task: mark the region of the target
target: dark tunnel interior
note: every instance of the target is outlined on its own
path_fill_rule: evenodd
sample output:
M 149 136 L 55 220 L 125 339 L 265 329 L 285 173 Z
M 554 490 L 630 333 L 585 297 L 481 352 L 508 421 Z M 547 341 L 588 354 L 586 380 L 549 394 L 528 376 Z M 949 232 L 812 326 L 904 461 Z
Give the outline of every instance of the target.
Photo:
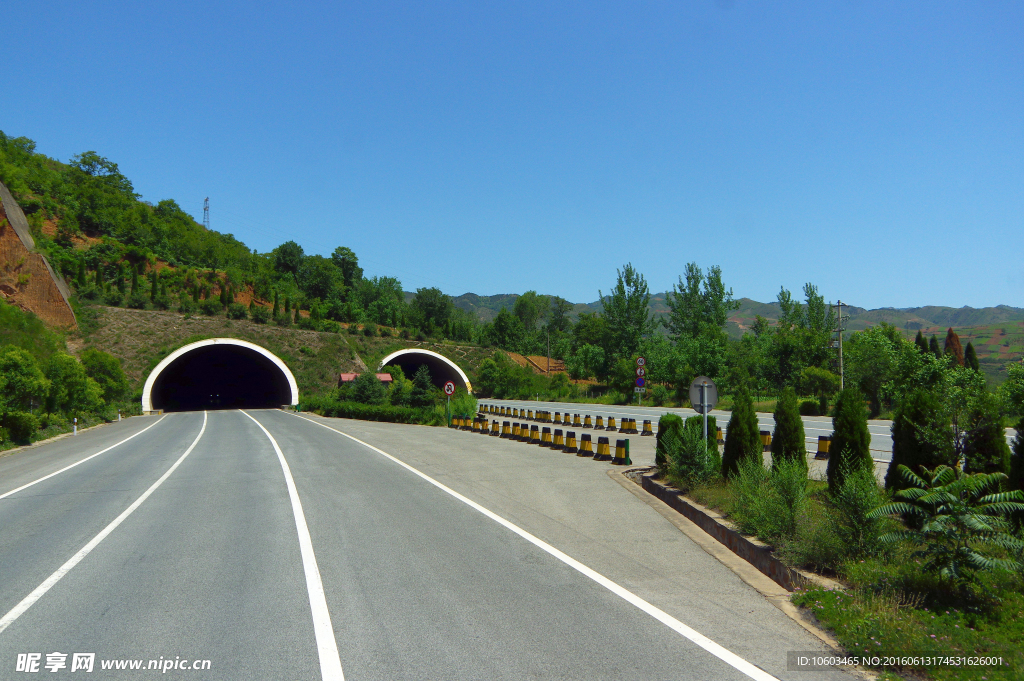
M 181 411 L 276 407 L 291 403 L 291 392 L 287 377 L 271 360 L 256 351 L 236 345 L 224 344 L 200 347 L 179 357 L 163 370 L 154 382 L 151 396 L 153 408 L 168 411 Z
M 448 381 L 452 381 L 457 388 L 465 388 L 465 381 L 454 368 L 442 360 L 427 354 L 406 353 L 389 361 L 388 365 L 396 365 L 400 367 L 406 377 L 411 380 L 418 369 L 421 365 L 427 365 L 431 375 L 432 383 L 440 388 Z

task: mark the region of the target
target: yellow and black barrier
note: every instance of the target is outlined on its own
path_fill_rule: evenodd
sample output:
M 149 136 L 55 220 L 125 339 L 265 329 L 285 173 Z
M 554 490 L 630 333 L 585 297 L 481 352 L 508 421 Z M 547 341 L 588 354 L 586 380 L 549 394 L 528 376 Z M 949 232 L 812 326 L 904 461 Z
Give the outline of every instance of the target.
M 457 416 L 452 416 L 449 423 L 449 427 L 452 428 L 458 428 L 458 422 L 459 420 Z
M 605 429 L 608 431 L 616 431 L 615 417 L 608 417 L 606 427 Z
M 552 448 L 561 451 L 565 449 L 565 443 L 562 429 L 555 429 L 554 432 L 553 439 Z
M 629 433 L 629 418 L 621 418 L 620 421 L 619 433 Z
M 521 432 L 520 425 L 517 421 L 512 424 L 511 436 L 510 437 L 517 440 L 521 439 Z
M 614 465 L 631 465 L 632 463 L 629 454 L 629 439 L 624 439 L 616 440 L 615 455 L 611 462 Z
M 559 412 L 555 412 L 554 415 L 554 423 L 559 424 L 561 423 L 561 413 Z
M 503 421 L 502 426 L 500 437 L 506 439 L 512 437 L 511 425 L 509 421 Z
M 492 420 L 491 426 L 491 430 L 490 435 L 493 436 L 500 436 L 500 431 L 499 422 L 496 420 Z
M 815 454 L 815 459 L 828 459 L 830 454 L 831 436 L 819 436 L 818 439 L 817 451 Z
M 530 427 L 529 442 L 532 444 L 541 444 L 541 439 L 540 430 L 537 425 L 531 425 Z
M 596 461 L 608 461 L 612 459 L 609 448 L 609 437 L 599 437 L 598 439 L 597 450 L 593 458 Z
M 772 438 L 770 431 L 765 431 L 761 430 L 763 431 L 759 431 L 760 437 L 764 452 L 769 451 L 771 446 Z
M 582 457 L 592 457 L 594 454 L 591 436 L 588 432 L 581 435 L 580 445 L 577 452 L 577 456 Z
M 563 451 L 574 454 L 578 452 L 577 440 L 575 431 L 568 431 L 566 434 L 565 445 Z
M 511 410 L 511 416 L 514 418 L 519 418 L 518 409 L 514 408 L 512 409 Z
M 643 420 L 643 429 L 640 436 L 653 436 L 654 434 L 651 420 Z
M 566 412 L 563 416 L 563 420 L 562 425 L 564 425 L 568 426 L 572 425 L 572 421 L 568 412 Z
M 475 432 L 479 432 L 480 428 L 480 422 L 479 418 L 474 418 L 472 421 L 471 431 Z
M 590 415 L 589 414 L 585 416 L 585 419 L 582 427 L 585 428 L 594 428 L 593 423 Z
M 572 426 L 578 428 L 584 427 L 582 425 L 580 414 L 574 414 L 573 417 Z
M 725 441 L 722 427 L 716 427 L 716 440 L 717 444 L 722 445 Z
M 527 410 L 527 414 L 526 418 L 529 420 L 533 420 L 534 417 L 533 410 Z
M 594 426 L 594 430 L 603 430 L 605 429 L 603 417 L 599 415 L 596 418 L 596 422 Z
M 540 446 L 549 447 L 552 445 L 552 436 L 550 427 L 543 427 L 541 431 L 541 437 L 539 443 Z

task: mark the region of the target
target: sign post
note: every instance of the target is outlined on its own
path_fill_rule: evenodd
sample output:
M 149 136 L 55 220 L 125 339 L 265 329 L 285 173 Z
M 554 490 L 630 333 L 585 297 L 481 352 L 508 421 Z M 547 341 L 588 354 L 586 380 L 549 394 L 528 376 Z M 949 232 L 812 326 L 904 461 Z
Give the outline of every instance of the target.
M 453 381 L 449 381 L 444 384 L 443 389 L 447 397 L 446 416 L 447 421 L 446 425 L 450 427 L 451 423 L 450 400 L 455 391 L 455 387 Z
M 646 377 L 646 360 L 643 356 L 639 356 L 636 360 L 637 367 L 636 372 L 637 377 L 635 382 L 636 386 L 634 390 L 637 395 L 638 401 L 638 406 L 642 406 L 642 395 L 646 390 Z
M 703 415 L 703 435 L 705 440 L 707 440 L 707 415 L 714 407 L 718 401 L 718 396 L 717 387 L 710 378 L 702 376 L 697 376 L 692 383 L 689 390 L 689 396 L 693 409 Z

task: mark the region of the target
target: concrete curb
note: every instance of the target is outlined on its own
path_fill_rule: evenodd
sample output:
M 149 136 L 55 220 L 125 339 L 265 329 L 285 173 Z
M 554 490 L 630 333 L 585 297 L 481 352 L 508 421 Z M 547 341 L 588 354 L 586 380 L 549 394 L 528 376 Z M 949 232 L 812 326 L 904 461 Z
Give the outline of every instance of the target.
M 679 511 L 632 480 L 626 477 L 626 473 L 647 472 L 647 468 L 623 469 L 610 469 L 606 471 L 610 477 L 669 521 L 705 551 L 731 570 L 743 581 L 756 590 L 771 603 L 807 631 L 835 651 L 844 650 L 839 642 L 815 624 L 813 617 L 790 601 L 790 592 L 756 567 L 732 551 Z M 825 588 L 841 588 L 838 583 L 816 576 L 806 578 Z M 866 678 L 877 678 L 867 673 Z M 676 491 L 677 498 L 682 496 Z

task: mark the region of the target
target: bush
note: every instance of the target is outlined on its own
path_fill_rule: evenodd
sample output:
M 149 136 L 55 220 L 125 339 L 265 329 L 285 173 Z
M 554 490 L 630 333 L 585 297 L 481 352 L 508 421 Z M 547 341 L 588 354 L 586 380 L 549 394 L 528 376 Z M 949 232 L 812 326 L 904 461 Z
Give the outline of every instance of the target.
M 752 457 L 746 457 L 739 461 L 737 473 L 732 480 L 737 489 L 736 501 L 731 511 L 742 531 L 758 536 L 768 542 L 777 543 L 791 538 L 796 534 L 797 522 L 806 504 L 808 479 L 805 468 L 792 459 L 784 459 L 770 471 L 764 467 L 763 462 Z
M 373 323 L 366 323 L 363 328 L 363 334 L 368 337 L 373 337 L 377 336 L 377 325 Z
M 112 289 L 106 293 L 103 298 L 105 304 L 109 306 L 118 307 L 124 304 L 124 294 L 115 289 Z
M 30 413 L 18 411 L 14 411 L 3 414 L 2 421 L 3 428 L 7 431 L 10 441 L 23 444 L 27 444 L 30 440 L 32 435 L 38 430 L 39 423 L 36 417 Z
M 148 297 L 140 291 L 137 291 L 129 295 L 126 304 L 127 307 L 133 309 L 145 309 L 149 301 Z
M 799 404 L 799 414 L 802 416 L 817 416 L 821 415 L 818 401 L 814 400 L 802 400 Z
M 734 407 L 727 427 L 726 438 L 723 456 L 723 477 L 729 477 L 738 470 L 738 462 L 744 458 L 751 458 L 761 466 L 763 462 L 762 451 L 764 447 L 761 443 L 757 418 L 749 393 L 745 388 L 741 387 L 737 392 L 734 398 Z
M 171 305 L 171 301 L 169 297 L 165 295 L 158 295 L 152 299 L 152 304 L 154 309 L 161 310 L 166 310 L 170 309 Z
M 248 314 L 246 306 L 240 303 L 232 303 L 228 305 L 227 312 L 227 318 L 238 320 L 243 320 L 247 318 Z
M 422 423 L 428 419 L 428 410 L 390 405 L 372 405 L 355 402 L 334 400 L 328 397 L 320 396 L 312 396 L 304 399 L 300 406 L 300 410 L 313 412 L 325 416 L 342 418 L 399 423 Z
M 833 423 L 833 433 L 827 469 L 828 482 L 830 490 L 835 491 L 841 487 L 844 477 L 860 467 L 873 469 L 873 461 L 870 454 L 870 436 L 867 425 L 867 417 L 863 396 L 855 386 L 842 391 L 837 398 Z
M 292 323 L 292 317 L 288 314 L 280 315 L 274 319 L 274 322 L 277 326 L 285 328 L 290 327 Z
M 223 309 L 218 299 L 210 298 L 199 302 L 199 311 L 206 316 L 215 316 L 220 314 Z
M 392 331 L 389 327 L 381 326 L 379 330 L 380 332 L 380 336 L 384 338 L 388 338 L 392 336 Z
M 358 402 L 365 404 L 377 405 L 384 404 L 386 400 L 386 389 L 384 385 L 377 377 L 374 372 L 363 372 L 353 381 L 352 390 L 352 399 Z
M 252 309 L 250 314 L 253 322 L 260 324 L 267 324 L 271 317 L 271 311 L 265 307 L 259 306 L 254 306 Z
M 798 411 L 795 390 L 791 388 L 785 388 L 778 399 L 774 415 L 775 426 L 771 444 L 772 464 L 774 468 L 784 459 L 791 459 L 807 470 L 805 432 Z
M 667 472 L 667 464 L 678 447 L 681 440 L 684 423 L 682 418 L 675 414 L 666 413 L 659 418 L 656 441 L 655 463 L 663 472 Z
M 667 402 L 669 395 L 669 390 L 663 385 L 657 384 L 652 387 L 651 395 L 652 401 L 654 406 L 662 406 Z
M 341 333 L 341 325 L 337 322 L 333 320 L 321 320 L 317 326 L 318 330 L 322 332 L 333 333 Z
M 183 314 L 194 314 L 198 308 L 196 304 L 187 294 L 181 294 L 179 301 L 178 311 Z
M 879 540 L 883 533 L 883 521 L 870 514 L 886 502 L 886 495 L 879 486 L 872 469 L 859 467 L 847 474 L 838 490 L 829 494 L 830 516 L 834 532 L 844 550 L 845 558 L 859 559 L 871 555 L 879 555 L 887 547 Z

